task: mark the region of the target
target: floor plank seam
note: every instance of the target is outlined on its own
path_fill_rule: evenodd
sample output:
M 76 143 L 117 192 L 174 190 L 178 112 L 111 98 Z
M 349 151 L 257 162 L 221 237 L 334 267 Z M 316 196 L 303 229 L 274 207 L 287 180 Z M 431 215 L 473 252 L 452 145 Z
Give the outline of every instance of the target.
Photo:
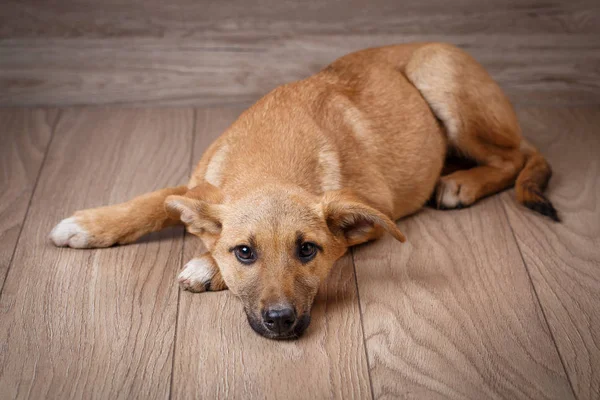
M 180 310 L 181 288 L 178 286 L 177 303 L 175 320 L 173 348 L 172 353 L 172 365 L 170 379 L 170 383 L 168 399 L 172 399 L 174 378 L 176 349 L 177 343 L 179 314 Z M 191 130 L 190 152 L 189 163 L 188 177 L 191 176 L 194 162 L 194 151 L 193 151 L 195 143 L 195 130 L 197 118 L 197 108 L 192 108 L 193 112 Z M 182 240 L 180 260 L 179 265 L 181 265 L 184 261 L 186 229 L 184 229 L 182 236 Z
M 358 282 L 357 274 L 354 256 L 355 256 L 354 248 L 350 248 L 351 254 L 352 264 L 354 272 L 355 283 L 359 313 L 363 343 L 365 354 L 366 359 L 368 376 L 371 395 L 371 399 L 375 399 L 373 383 L 371 373 L 371 367 L 369 363 L 369 355 L 367 345 L 366 337 L 364 327 L 362 304 L 360 300 L 360 296 Z
M 59 109 L 50 133 L 50 138 L 46 147 L 42 161 L 38 170 L 31 194 L 28 200 L 26 211 L 23 217 L 19 231 L 8 265 L 4 278 L 0 287 L 0 299 L 1 299 L 6 281 L 7 281 L 9 276 L 17 249 L 20 243 L 22 233 L 26 222 L 29 215 L 29 211 L 31 207 L 32 200 L 35 194 L 41 174 L 45 165 L 47 157 L 55 135 L 55 131 L 62 114 L 62 109 Z
M 0 107 L 5 108 L 12 108 L 14 109 L 21 108 L 54 107 L 73 108 L 115 108 L 138 109 L 148 108 L 153 109 L 159 108 L 164 109 L 177 109 L 189 107 L 206 109 L 223 108 L 227 109 L 248 108 L 268 93 L 268 90 L 256 94 L 252 101 L 242 102 L 222 102 L 200 103 L 194 101 L 177 103 L 177 98 L 166 101 L 151 101 L 145 102 L 135 101 L 96 103 L 41 103 L 4 105 L 0 103 Z M 514 99 L 510 100 L 516 108 L 546 108 L 550 109 L 593 108 L 600 107 L 600 102 L 596 101 L 588 101 L 584 102 L 568 101 L 563 103 L 553 104 L 544 102 L 532 101 L 517 101 Z
M 168 400 L 172 399 L 173 389 L 174 375 L 175 361 L 177 338 L 178 329 L 179 309 L 181 294 L 181 290 L 178 286 L 177 305 L 175 318 L 174 337 L 172 355 L 172 365 L 170 377 L 170 382 Z M 182 247 L 180 261 L 183 261 L 183 257 L 184 245 L 185 239 L 182 242 Z M 185 238 L 185 235 L 185 230 L 183 234 Z
M 518 240 L 508 217 L 507 206 L 504 201 L 501 200 L 505 217 L 516 244 L 527 275 L 535 297 L 537 301 L 545 323 L 556 350 L 564 372 L 572 392 L 575 399 L 579 399 L 574 389 L 573 383 L 569 374 L 563 357 L 559 348 L 551 327 L 548 321 L 544 307 L 541 301 L 531 275 L 531 273 L 522 252 L 521 246 Z

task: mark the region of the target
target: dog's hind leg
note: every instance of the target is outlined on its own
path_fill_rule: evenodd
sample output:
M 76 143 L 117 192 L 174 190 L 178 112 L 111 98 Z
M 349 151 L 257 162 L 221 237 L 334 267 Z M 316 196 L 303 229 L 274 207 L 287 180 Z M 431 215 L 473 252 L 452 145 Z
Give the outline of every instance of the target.
M 72 216 L 61 221 L 51 232 L 50 238 L 55 245 L 76 248 L 91 248 L 106 247 L 116 244 L 124 244 L 133 242 L 145 234 L 163 229 L 163 228 L 181 223 L 178 216 L 169 214 L 166 210 L 164 204 L 165 199 L 171 195 L 184 195 L 189 189 L 185 186 L 181 186 L 163 189 L 137 197 L 127 202 L 115 205 L 78 211 Z
M 551 204 L 541 193 L 550 176 L 550 168 L 541 155 L 522 140 L 520 128 L 513 108 L 508 99 L 482 66 L 466 53 L 454 46 L 442 44 L 428 44 L 414 51 L 405 67 L 406 76 L 421 93 L 434 113 L 444 124 L 452 150 L 475 161 L 478 165 L 468 170 L 460 170 L 441 177 L 437 186 L 434 201 L 439 208 L 458 208 L 470 205 L 479 199 L 512 186 L 519 176 L 517 187 L 518 200 L 530 208 L 556 218 L 540 209 L 554 210 Z M 531 187 L 528 193 L 522 188 L 528 189 L 520 181 L 525 181 Z M 533 204 L 523 199 L 533 199 L 539 203 Z M 536 180 L 524 179 L 528 176 L 536 177 Z M 525 196 L 531 192 L 537 196 Z

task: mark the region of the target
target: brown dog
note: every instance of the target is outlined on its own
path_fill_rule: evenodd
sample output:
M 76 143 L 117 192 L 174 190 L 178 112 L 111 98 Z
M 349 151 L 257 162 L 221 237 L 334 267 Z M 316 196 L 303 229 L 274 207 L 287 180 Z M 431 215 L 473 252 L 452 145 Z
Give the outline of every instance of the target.
M 57 246 L 87 248 L 129 243 L 143 235 L 183 221 L 189 232 L 200 237 L 209 251 L 190 261 L 179 277 L 180 284 L 190 291 L 221 290 L 228 288 L 242 300 L 251 327 L 266 338 L 288 338 L 300 336 L 309 324 L 311 307 L 319 285 L 349 246 L 375 239 L 387 231 L 402 243 L 405 239 L 393 221 L 419 210 L 431 197 L 436 207 L 449 209 L 468 206 L 483 197 L 515 185 L 517 201 L 558 221 L 553 205 L 542 194 L 551 174 L 549 165 L 536 149 L 524 141 L 512 106 L 499 87 L 476 61 L 459 49 L 445 44 L 411 44 L 364 50 L 343 57 L 312 77 L 276 88 L 250 108 L 205 152 L 188 185 L 160 190 L 119 205 L 80 211 L 56 225 L 50 237 Z M 465 156 L 478 164 L 474 167 L 442 176 L 442 169 L 448 152 Z

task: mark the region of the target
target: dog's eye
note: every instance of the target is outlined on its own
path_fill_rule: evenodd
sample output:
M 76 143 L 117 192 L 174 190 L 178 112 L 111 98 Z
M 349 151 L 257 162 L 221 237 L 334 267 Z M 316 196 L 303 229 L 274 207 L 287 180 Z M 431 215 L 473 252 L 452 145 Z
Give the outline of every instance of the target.
M 298 255 L 301 261 L 303 262 L 307 262 L 313 259 L 317 253 L 317 246 L 313 243 L 309 242 L 306 242 L 302 243 L 298 250 Z
M 238 260 L 243 263 L 246 264 L 250 264 L 256 261 L 257 257 L 255 251 L 249 246 L 245 245 L 241 245 L 234 248 L 234 253 Z

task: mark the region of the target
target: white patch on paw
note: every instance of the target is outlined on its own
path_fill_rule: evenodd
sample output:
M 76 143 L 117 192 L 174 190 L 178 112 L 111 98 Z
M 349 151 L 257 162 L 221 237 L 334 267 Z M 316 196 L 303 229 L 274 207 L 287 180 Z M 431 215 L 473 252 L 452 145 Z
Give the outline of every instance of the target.
M 55 245 L 61 247 L 67 246 L 73 248 L 86 248 L 89 244 L 89 235 L 76 221 L 75 217 L 71 217 L 63 220 L 58 224 L 55 227 L 50 234 L 50 238 Z
M 206 286 L 215 274 L 215 267 L 210 261 L 203 257 L 204 258 L 197 258 L 193 259 L 186 264 L 183 271 L 179 274 L 178 279 L 179 284 L 184 290 L 188 290 L 196 292 L 201 292 L 207 290 Z
M 453 181 L 446 181 L 440 186 L 439 190 L 442 192 L 438 194 L 438 205 L 449 209 L 457 207 L 461 202 L 459 195 L 458 185 Z

